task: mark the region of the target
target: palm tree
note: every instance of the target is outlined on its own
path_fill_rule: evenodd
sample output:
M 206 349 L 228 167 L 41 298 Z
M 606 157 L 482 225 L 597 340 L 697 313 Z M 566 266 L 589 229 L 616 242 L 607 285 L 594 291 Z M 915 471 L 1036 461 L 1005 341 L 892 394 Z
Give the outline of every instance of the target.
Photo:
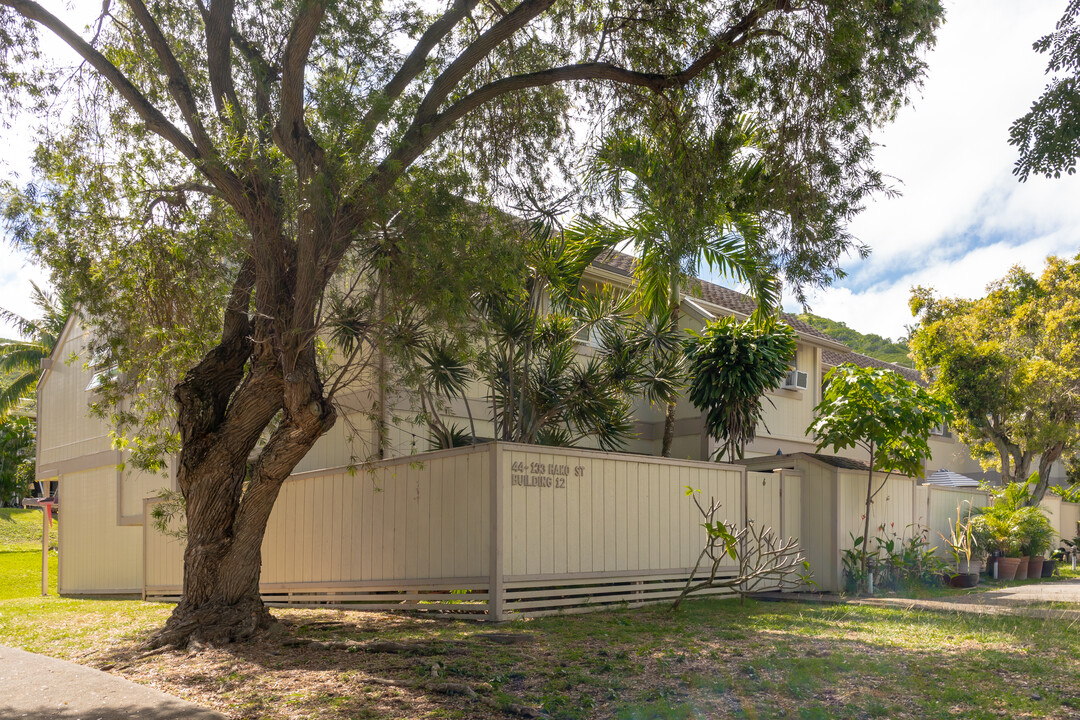
M 8 382 L 0 391 L 0 418 L 5 417 L 23 401 L 34 397 L 42 360 L 49 357 L 73 309 L 73 304 L 69 298 L 44 291 L 37 285 L 33 283 L 32 301 L 41 310 L 41 317 L 32 320 L 0 307 L 0 319 L 15 327 L 28 340 L 10 340 L 0 342 L 0 371 Z
M 681 297 L 703 262 L 721 274 L 746 282 L 762 310 L 778 304 L 779 288 L 774 271 L 758 247 L 760 209 L 773 179 L 758 148 L 761 128 L 745 117 L 707 133 L 696 125 L 690 111 L 674 109 L 671 117 L 656 123 L 646 135 L 614 134 L 600 146 L 587 179 L 589 185 L 609 198 L 617 211 L 630 210 L 633 214 L 613 220 L 595 217 L 581 223 L 581 232 L 604 237 L 611 246 L 632 245 L 638 259 L 635 271 L 638 301 L 646 317 L 662 318 L 677 329 Z M 669 456 L 674 432 L 675 402 L 667 403 L 662 455 Z M 682 354 L 677 347 L 669 363 Z

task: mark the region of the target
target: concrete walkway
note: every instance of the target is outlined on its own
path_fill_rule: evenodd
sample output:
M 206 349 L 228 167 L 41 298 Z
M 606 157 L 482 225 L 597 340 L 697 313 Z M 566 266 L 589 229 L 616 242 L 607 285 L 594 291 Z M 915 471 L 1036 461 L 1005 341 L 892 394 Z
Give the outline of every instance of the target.
M 100 671 L 53 658 L 0 646 L 0 718 L 13 720 L 24 718 L 38 720 L 226 720 L 226 716 L 197 706 L 161 692 Z
M 880 597 L 856 599 L 852 602 L 884 606 L 1003 615 L 1014 615 L 1040 618 L 1080 620 L 1080 580 L 1061 580 L 980 591 L 968 591 L 961 594 L 930 600 Z M 1055 603 L 1054 607 L 1044 607 L 1050 603 Z
M 851 597 L 823 594 L 786 594 L 770 593 L 762 595 L 763 599 L 778 600 L 786 599 L 831 604 L 858 604 L 909 609 L 922 609 L 949 612 L 967 612 L 980 614 L 1013 615 L 1052 619 L 1066 619 L 1080 621 L 1080 580 L 1058 580 L 984 590 L 973 590 L 935 599 L 921 599 L 890 597 Z M 1044 607 L 1050 603 L 1055 603 L 1054 607 Z

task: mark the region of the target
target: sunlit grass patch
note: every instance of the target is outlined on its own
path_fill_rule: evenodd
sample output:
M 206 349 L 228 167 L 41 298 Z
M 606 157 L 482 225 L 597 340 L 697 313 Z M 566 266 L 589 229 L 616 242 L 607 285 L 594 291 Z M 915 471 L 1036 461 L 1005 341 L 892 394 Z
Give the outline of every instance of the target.
M 42 515 L 40 510 L 34 509 L 0 508 L 0 553 L 8 551 L 29 551 L 40 550 L 41 544 L 42 522 Z M 58 524 L 55 518 L 50 533 L 50 547 L 57 547 L 57 532 Z

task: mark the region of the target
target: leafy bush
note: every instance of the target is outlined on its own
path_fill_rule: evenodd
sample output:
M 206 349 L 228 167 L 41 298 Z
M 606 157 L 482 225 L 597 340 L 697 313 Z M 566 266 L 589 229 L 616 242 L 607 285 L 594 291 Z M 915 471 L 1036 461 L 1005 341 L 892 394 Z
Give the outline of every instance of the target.
M 846 587 L 850 592 L 866 585 L 867 575 L 873 574 L 875 587 L 886 589 L 936 584 L 941 574 L 946 568 L 946 563 L 935 554 L 936 547 L 929 544 L 929 528 L 912 524 L 906 527 L 913 530 L 911 537 L 899 536 L 894 533 L 888 534 L 884 525 L 879 526 L 878 530 L 881 534 L 873 538 L 874 549 L 870 550 L 863 536 L 856 537 L 852 534 L 852 548 L 843 551 L 842 558 Z
M 706 427 L 713 438 L 722 443 L 718 449 L 718 459 L 734 460 L 742 457 L 744 447 L 754 439 L 757 427 L 762 417 L 762 397 L 766 391 L 780 386 L 795 355 L 796 336 L 792 328 L 771 317 L 761 320 L 750 318 L 743 322 L 726 317 L 708 323 L 701 334 L 694 333 L 687 346 L 691 380 L 688 396 L 695 407 L 706 413 Z
M 1028 488 L 1033 479 L 1023 483 L 1010 483 L 1000 488 L 991 488 L 992 505 L 974 510 L 971 520 L 972 534 L 978 546 L 988 553 L 996 551 L 1008 557 L 1019 557 L 1027 555 L 1040 556 L 1050 549 L 1055 533 L 1047 517 L 1039 507 L 1027 505 L 1030 495 Z

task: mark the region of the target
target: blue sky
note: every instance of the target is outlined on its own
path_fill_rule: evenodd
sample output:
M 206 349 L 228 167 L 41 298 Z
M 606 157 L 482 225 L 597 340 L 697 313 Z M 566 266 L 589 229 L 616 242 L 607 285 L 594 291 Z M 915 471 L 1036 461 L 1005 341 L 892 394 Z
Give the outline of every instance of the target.
M 861 330 L 897 338 L 911 320 L 906 300 L 913 285 L 928 285 L 945 294 L 973 297 L 982 294 L 987 284 L 1018 264 L 1037 272 L 1047 255 L 1080 253 L 1080 175 L 1058 180 L 1032 179 L 1021 185 L 1011 173 L 1016 151 L 1007 144 L 1009 123 L 1024 113 L 1045 84 L 1045 58 L 1032 51 L 1031 43 L 1051 30 L 1064 9 L 1065 0 L 958 0 L 946 3 L 948 16 L 937 46 L 928 56 L 929 72 L 925 85 L 894 123 L 877 134 L 877 166 L 892 178 L 902 197 L 872 201 L 851 228 L 873 251 L 868 261 L 849 257 L 843 265 L 849 276 L 810 297 L 811 310 Z M 31 280 L 45 281 L 44 274 L 4 245 L 0 247 L 0 306 L 23 314 L 35 312 L 28 301 Z M 12 150 L 0 160 L 0 173 L 25 179 L 30 146 L 25 140 L 25 124 L 0 130 L 0 136 Z M 0 334 L 11 334 L 11 329 L 0 326 Z M 799 309 L 789 300 L 788 310 Z
M 902 197 L 873 201 L 851 226 L 855 234 L 874 251 L 867 261 L 851 258 L 843 265 L 849 276 L 809 298 L 813 310 L 863 331 L 897 337 L 912 320 L 906 302 L 913 285 L 931 286 L 943 294 L 971 297 L 981 295 L 989 282 L 1004 275 L 1015 264 L 1038 272 L 1048 254 L 1076 255 L 1080 250 L 1080 177 L 1019 181 L 1010 173 L 1017 154 L 1007 142 L 1010 123 L 1024 113 L 1046 84 L 1045 58 L 1032 51 L 1031 43 L 1051 30 L 1064 9 L 1065 0 L 967 0 L 947 3 L 948 16 L 936 48 L 928 55 L 929 71 L 925 86 L 893 124 L 878 133 L 877 167 L 897 180 Z

